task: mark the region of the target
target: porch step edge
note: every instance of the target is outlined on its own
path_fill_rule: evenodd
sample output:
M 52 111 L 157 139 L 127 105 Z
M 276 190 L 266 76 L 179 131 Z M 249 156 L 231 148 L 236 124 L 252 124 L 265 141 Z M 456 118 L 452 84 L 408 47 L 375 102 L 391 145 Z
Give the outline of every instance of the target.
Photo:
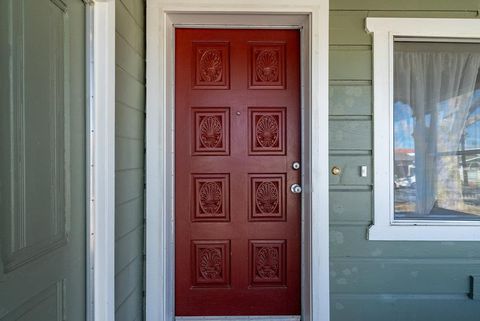
M 175 321 L 274 321 L 272 320 L 279 321 L 300 321 L 302 316 L 297 315 L 287 316 L 283 316 L 275 315 L 273 316 L 197 316 L 181 317 L 179 316 L 175 317 Z

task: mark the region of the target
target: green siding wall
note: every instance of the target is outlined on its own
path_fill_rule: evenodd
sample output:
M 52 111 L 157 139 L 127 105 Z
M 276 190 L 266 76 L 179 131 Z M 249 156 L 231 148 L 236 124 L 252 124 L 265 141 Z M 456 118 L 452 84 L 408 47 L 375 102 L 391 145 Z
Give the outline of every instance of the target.
M 373 164 L 372 79 L 372 37 L 365 32 L 365 17 L 372 16 L 412 17 L 442 17 L 477 18 L 480 7 L 480 0 L 332 0 L 330 16 L 330 164 L 339 166 L 344 170 L 341 176 L 330 176 L 330 209 L 331 229 L 330 240 L 331 262 L 331 321 L 371 320 L 408 321 L 475 321 L 480 319 L 480 301 L 469 300 L 469 275 L 480 275 L 480 244 L 476 242 L 396 242 L 368 241 L 366 235 L 368 227 L 372 222 L 373 209 L 372 196 L 372 177 L 365 178 L 359 177 L 359 165 L 368 165 L 371 173 Z
M 139 321 L 143 319 L 144 258 L 144 168 L 145 126 L 145 0 L 116 0 L 116 137 L 115 141 L 116 147 L 115 165 L 116 169 L 116 220 L 115 229 L 116 237 L 115 260 L 115 299 L 116 321 Z

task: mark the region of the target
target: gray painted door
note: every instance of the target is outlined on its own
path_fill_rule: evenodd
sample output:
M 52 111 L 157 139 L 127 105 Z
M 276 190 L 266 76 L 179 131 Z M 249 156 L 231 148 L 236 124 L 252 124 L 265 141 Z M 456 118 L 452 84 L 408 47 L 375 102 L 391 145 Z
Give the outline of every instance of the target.
M 85 90 L 84 5 L 81 0 L 0 0 L 0 236 L 1 244 L 0 267 L 0 320 L 33 320 L 38 321 L 85 320 Z

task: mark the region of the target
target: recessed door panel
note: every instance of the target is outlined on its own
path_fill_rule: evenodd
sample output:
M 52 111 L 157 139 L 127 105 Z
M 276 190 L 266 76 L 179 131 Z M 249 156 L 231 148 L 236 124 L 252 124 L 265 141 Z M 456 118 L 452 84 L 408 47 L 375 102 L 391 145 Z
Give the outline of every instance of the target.
M 223 315 L 300 315 L 300 218 L 300 195 L 290 192 L 290 185 L 300 182 L 300 172 L 292 168 L 293 162 L 300 161 L 300 83 L 299 30 L 252 30 L 176 29 L 175 176 L 175 216 L 176 316 Z
M 85 321 L 85 222 L 86 218 L 85 163 L 85 3 L 77 0 L 5 0 L 0 3 L 0 123 L 0 320 L 62 320 Z

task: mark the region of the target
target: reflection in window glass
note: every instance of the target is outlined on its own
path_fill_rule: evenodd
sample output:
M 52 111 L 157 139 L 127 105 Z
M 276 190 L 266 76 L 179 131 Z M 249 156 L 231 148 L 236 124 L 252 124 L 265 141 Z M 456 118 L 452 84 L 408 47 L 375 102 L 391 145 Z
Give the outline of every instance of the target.
M 395 42 L 394 59 L 394 103 L 393 107 L 394 127 L 394 186 L 395 220 L 480 220 L 480 43 L 469 43 Z

